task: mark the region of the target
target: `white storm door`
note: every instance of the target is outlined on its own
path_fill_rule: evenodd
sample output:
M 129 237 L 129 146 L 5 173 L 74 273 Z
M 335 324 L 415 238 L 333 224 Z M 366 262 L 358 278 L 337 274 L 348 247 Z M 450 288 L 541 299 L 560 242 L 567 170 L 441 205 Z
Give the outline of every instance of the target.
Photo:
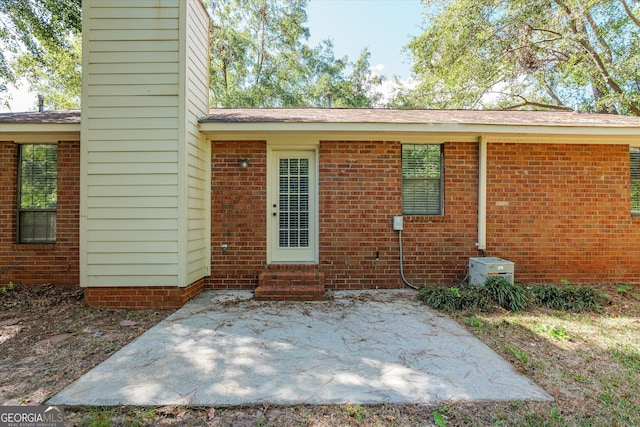
M 270 189 L 268 211 L 268 263 L 310 263 L 317 262 L 317 191 L 316 154 L 315 150 L 311 151 L 283 151 L 275 150 L 271 152 L 269 173 L 268 177 Z

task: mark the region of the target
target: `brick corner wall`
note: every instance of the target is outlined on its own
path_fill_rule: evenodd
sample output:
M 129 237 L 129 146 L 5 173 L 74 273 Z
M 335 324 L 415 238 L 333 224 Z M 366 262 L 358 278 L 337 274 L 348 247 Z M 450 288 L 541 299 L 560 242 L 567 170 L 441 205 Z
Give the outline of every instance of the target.
M 207 278 L 205 286 L 209 289 L 236 289 L 253 290 L 258 284 L 258 276 L 265 269 L 266 251 L 266 194 L 267 149 L 265 141 L 212 141 L 212 193 L 211 202 L 212 214 L 211 234 L 212 257 L 211 276 Z M 249 158 L 249 164 L 247 168 L 240 167 L 240 159 Z M 227 250 L 222 250 L 224 244 Z
M 636 261 L 640 255 L 640 219 L 631 217 L 630 206 L 630 158 L 628 145 L 490 143 L 488 147 L 487 253 L 513 261 L 515 265 L 515 279 L 524 282 L 558 282 L 565 280 L 576 283 L 615 282 L 639 283 L 640 279 L 640 264 Z
M 58 146 L 58 164 L 56 238 L 56 244 L 17 244 L 17 184 L 19 145 L 10 141 L 0 141 L 0 159 L 3 172 L 0 176 L 0 246 L 0 283 L 42 284 L 79 285 L 79 239 L 80 141 L 59 141 Z
M 201 292 L 204 288 L 204 278 L 186 287 L 153 287 L 149 286 L 141 287 L 89 287 L 84 289 L 84 302 L 86 306 L 120 308 L 143 310 L 144 309 L 170 309 L 182 307 L 186 302 Z

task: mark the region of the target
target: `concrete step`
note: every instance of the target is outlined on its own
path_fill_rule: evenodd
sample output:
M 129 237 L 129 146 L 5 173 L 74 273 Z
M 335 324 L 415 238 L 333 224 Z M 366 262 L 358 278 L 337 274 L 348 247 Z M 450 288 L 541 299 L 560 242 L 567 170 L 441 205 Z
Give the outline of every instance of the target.
M 259 301 L 319 301 L 324 300 L 325 296 L 324 273 L 317 270 L 268 270 L 261 273 L 259 277 L 259 286 L 255 289 L 254 298 Z

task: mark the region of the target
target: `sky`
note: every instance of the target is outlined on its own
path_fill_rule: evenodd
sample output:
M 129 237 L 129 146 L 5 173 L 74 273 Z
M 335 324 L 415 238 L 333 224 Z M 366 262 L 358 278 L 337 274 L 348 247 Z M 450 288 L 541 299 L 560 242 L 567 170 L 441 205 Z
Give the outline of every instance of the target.
M 420 0 L 309 0 L 307 12 L 310 34 L 309 45 L 316 46 L 324 39 L 330 39 L 333 43 L 334 53 L 337 58 L 347 56 L 354 62 L 364 48 L 368 48 L 371 54 L 370 63 L 373 71 L 379 75 L 386 75 L 391 82 L 396 75 L 401 81 L 410 78 L 410 65 L 408 57 L 401 50 L 414 37 L 420 34 L 423 17 L 424 6 L 420 4 Z M 30 93 L 24 88 L 12 91 L 13 99 L 10 103 L 10 111 L 26 111 L 35 109 L 37 94 Z M 4 107 L 0 107 L 0 111 L 7 111 Z
M 310 42 L 312 46 L 317 45 L 321 40 L 328 39 L 333 40 L 335 57 L 348 55 L 351 60 L 356 60 L 363 49 L 368 48 L 371 54 L 370 63 L 373 69 L 390 78 L 397 75 L 401 80 L 410 77 L 410 61 L 402 51 L 412 38 L 420 34 L 424 7 L 419 0 L 309 0 L 309 5 L 307 10 L 309 27 L 311 35 Z

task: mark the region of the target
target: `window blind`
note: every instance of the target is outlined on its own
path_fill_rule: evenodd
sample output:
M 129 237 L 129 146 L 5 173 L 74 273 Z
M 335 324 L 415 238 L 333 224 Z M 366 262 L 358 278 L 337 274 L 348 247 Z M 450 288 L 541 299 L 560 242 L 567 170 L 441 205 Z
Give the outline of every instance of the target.
M 441 145 L 404 144 L 402 148 L 402 191 L 403 213 L 410 215 L 438 215 L 442 213 L 442 149 Z
M 57 146 L 44 144 L 25 144 L 20 146 L 20 153 L 19 176 L 20 186 L 18 208 L 18 242 L 23 243 L 50 243 L 55 242 L 56 210 L 57 202 Z

